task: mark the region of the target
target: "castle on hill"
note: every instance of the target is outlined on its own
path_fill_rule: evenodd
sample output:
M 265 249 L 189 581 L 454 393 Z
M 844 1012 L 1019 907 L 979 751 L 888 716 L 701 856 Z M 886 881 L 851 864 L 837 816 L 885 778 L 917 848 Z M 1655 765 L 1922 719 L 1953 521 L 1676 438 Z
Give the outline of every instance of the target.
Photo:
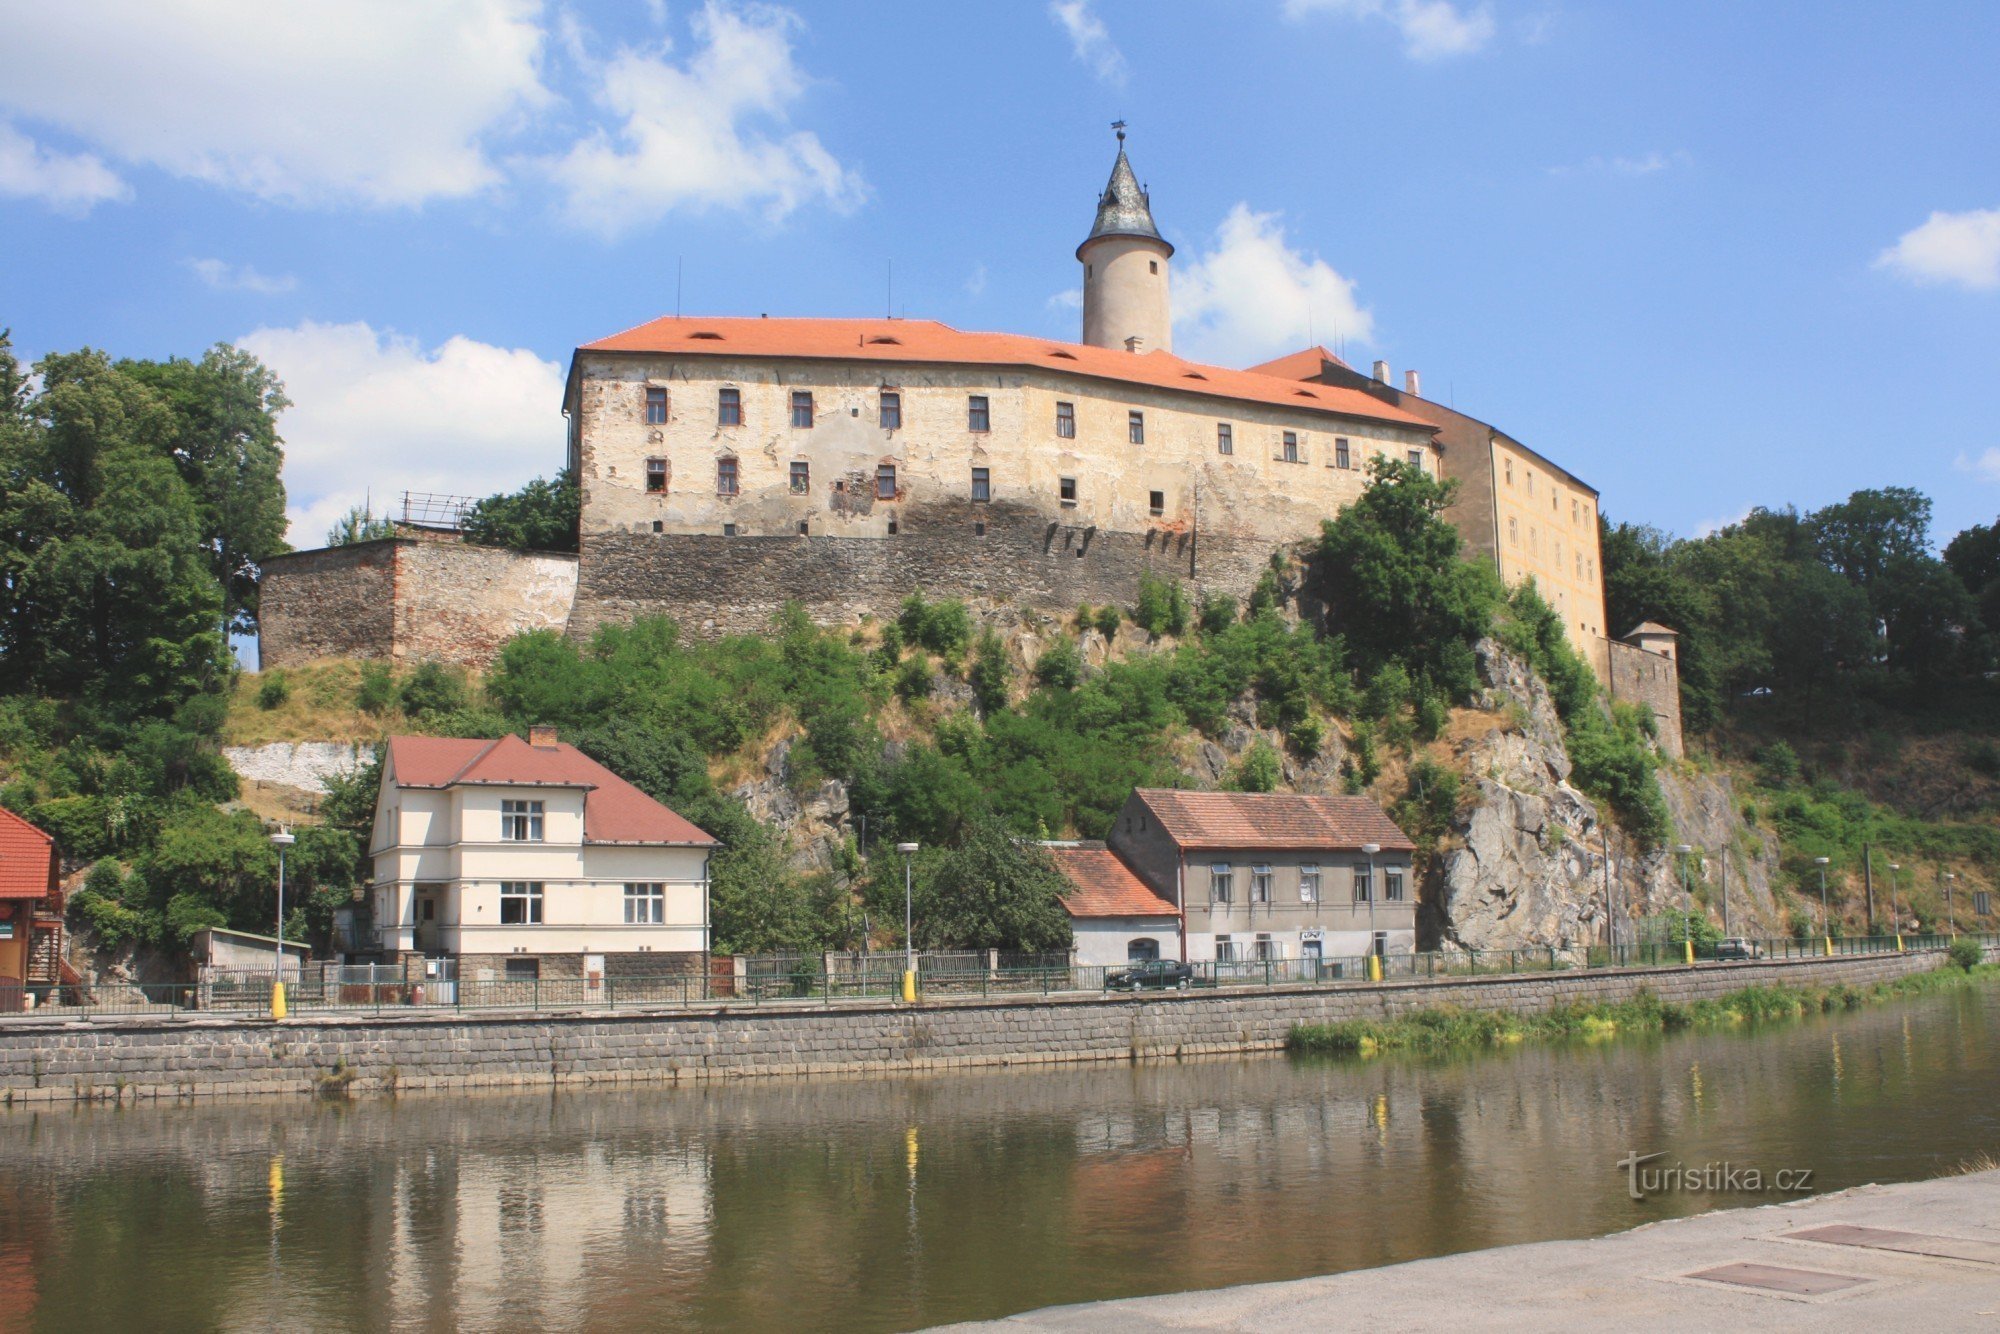
M 546 625 L 587 637 L 598 625 L 661 612 L 699 635 L 762 630 L 788 600 L 827 624 L 882 612 L 915 590 L 1058 610 L 1132 601 L 1143 573 L 1174 577 L 1197 592 L 1247 596 L 1275 550 L 1316 539 L 1321 521 L 1359 497 L 1371 458 L 1386 454 L 1460 483 L 1451 517 L 1471 553 L 1493 559 L 1508 584 L 1533 580 L 1613 693 L 1650 702 L 1678 750 L 1678 695 L 1671 635 L 1615 640 L 1606 627 L 1596 490 L 1494 426 L 1423 397 L 1415 371 L 1397 388 L 1380 360 L 1366 376 L 1320 346 L 1242 370 L 1193 363 L 1172 354 L 1171 244 L 1160 234 L 1119 132 L 1115 164 L 1077 254 L 1083 290 L 1081 341 L 962 331 L 928 320 L 663 317 L 576 348 L 561 404 L 582 507 L 577 557 L 499 552 L 410 536 L 276 558 L 266 566 L 260 607 L 265 666 L 339 655 L 484 662 L 516 630 Z

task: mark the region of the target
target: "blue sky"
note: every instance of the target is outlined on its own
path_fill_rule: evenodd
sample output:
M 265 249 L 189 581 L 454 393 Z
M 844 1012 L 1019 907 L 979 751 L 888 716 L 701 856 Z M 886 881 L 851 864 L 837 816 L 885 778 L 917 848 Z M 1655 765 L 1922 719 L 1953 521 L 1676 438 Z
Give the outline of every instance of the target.
M 2000 511 L 2000 4 L 1620 4 L 1554 0 L 1062 0 L 1058 3 L 536 4 L 530 0 L 170 5 L 153 0 L 77 0 L 16 10 L 0 53 L 0 319 L 27 355 L 89 343 L 122 355 L 192 355 L 221 339 L 250 346 L 281 372 L 297 404 L 285 417 L 296 544 L 312 546 L 347 503 L 415 488 L 486 494 L 561 465 L 560 379 L 572 346 L 674 309 L 677 265 L 689 313 L 879 314 L 893 262 L 895 311 L 971 327 L 1076 337 L 1074 252 L 1109 168 L 1117 116 L 1176 256 L 1177 351 L 1239 365 L 1317 340 L 1423 373 L 1426 393 L 1494 421 L 1602 489 L 1606 513 L 1690 534 L 1761 504 L 1820 505 L 1865 485 L 1914 484 L 1935 497 L 1939 538 Z

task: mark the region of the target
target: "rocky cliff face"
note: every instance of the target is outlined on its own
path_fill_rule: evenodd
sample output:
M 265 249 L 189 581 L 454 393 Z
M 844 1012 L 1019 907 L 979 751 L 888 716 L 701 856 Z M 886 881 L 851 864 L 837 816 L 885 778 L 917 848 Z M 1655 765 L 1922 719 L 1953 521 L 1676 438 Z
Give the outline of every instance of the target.
M 1454 744 L 1452 753 L 1473 797 L 1461 810 L 1425 894 L 1426 927 L 1443 946 L 1476 949 L 1550 947 L 1570 952 L 1615 937 L 1622 943 L 1634 939 L 1636 925 L 1648 916 L 1681 906 L 1685 896 L 1676 859 L 1666 849 L 1642 850 L 1568 781 L 1572 766 L 1549 692 L 1527 667 L 1492 640 L 1479 645 L 1483 711 L 1494 720 L 1489 730 L 1473 729 Z M 1776 934 L 1785 924 L 1770 895 L 1777 858 L 1775 842 L 1743 826 L 1728 778 L 1695 772 L 1686 765 L 1661 771 L 1661 784 L 1678 840 L 1707 851 L 1688 860 L 1697 903 L 1719 921 L 1725 881 L 1730 898 L 1730 929 L 1737 934 Z

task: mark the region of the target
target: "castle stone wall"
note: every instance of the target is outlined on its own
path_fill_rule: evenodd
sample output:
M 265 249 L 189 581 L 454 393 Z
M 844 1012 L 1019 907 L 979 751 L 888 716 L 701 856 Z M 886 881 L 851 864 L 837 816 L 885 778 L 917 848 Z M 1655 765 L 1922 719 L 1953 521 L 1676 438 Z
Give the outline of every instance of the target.
M 585 533 L 577 604 L 570 623 L 571 635 L 588 636 L 598 625 L 646 614 L 673 614 L 690 636 L 764 632 L 783 603 L 798 600 L 814 620 L 826 624 L 850 623 L 864 613 L 887 614 L 914 589 L 936 596 L 983 597 L 1061 612 L 1085 603 L 1130 605 L 1145 571 L 1176 578 L 1194 591 L 1246 596 L 1275 550 L 1269 541 L 1205 536 L 1198 531 L 1111 532 L 1058 521 L 1030 505 L 948 502 L 905 507 L 898 534 L 885 537 L 732 537 L 617 531 Z
M 1662 747 L 1668 755 L 1679 759 L 1684 753 L 1677 665 L 1673 659 L 1619 640 L 1605 640 L 1607 682 L 1613 700 L 1642 704 L 1652 710 Z
M 535 628 L 561 630 L 567 625 L 577 583 L 577 557 L 558 553 L 526 553 L 449 541 L 400 537 L 275 557 L 265 562 L 260 583 L 260 666 L 287 667 L 334 656 L 413 662 L 428 660 L 484 667 L 512 635 Z

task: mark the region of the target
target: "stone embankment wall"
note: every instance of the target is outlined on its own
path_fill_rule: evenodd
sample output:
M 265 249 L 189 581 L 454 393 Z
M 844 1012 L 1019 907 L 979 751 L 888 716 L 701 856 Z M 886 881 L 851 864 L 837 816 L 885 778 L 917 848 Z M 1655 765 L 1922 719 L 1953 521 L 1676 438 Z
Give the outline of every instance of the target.
M 1687 1003 L 1760 983 L 1865 985 L 1936 967 L 1941 952 L 1593 973 L 1573 973 L 1131 997 L 1080 995 L 899 1005 L 775 1005 L 666 1012 L 313 1017 L 280 1023 L 215 1019 L 74 1023 L 15 1020 L 0 1027 L 0 1102 L 311 1092 L 329 1075 L 358 1091 L 695 1080 L 779 1075 L 896 1074 L 967 1067 L 1111 1060 L 1134 1061 L 1280 1049 L 1294 1025 L 1391 1016 L 1413 1009 L 1441 1006 L 1535 1012 L 1561 1002 L 1616 1001 L 1648 988 L 1667 1001 Z
M 318 659 L 349 657 L 411 662 L 430 660 L 484 667 L 512 635 L 533 629 L 565 629 L 577 588 L 577 557 L 559 553 L 523 552 L 431 538 L 398 537 L 272 557 L 264 563 L 260 577 L 260 667 L 292 667 Z

